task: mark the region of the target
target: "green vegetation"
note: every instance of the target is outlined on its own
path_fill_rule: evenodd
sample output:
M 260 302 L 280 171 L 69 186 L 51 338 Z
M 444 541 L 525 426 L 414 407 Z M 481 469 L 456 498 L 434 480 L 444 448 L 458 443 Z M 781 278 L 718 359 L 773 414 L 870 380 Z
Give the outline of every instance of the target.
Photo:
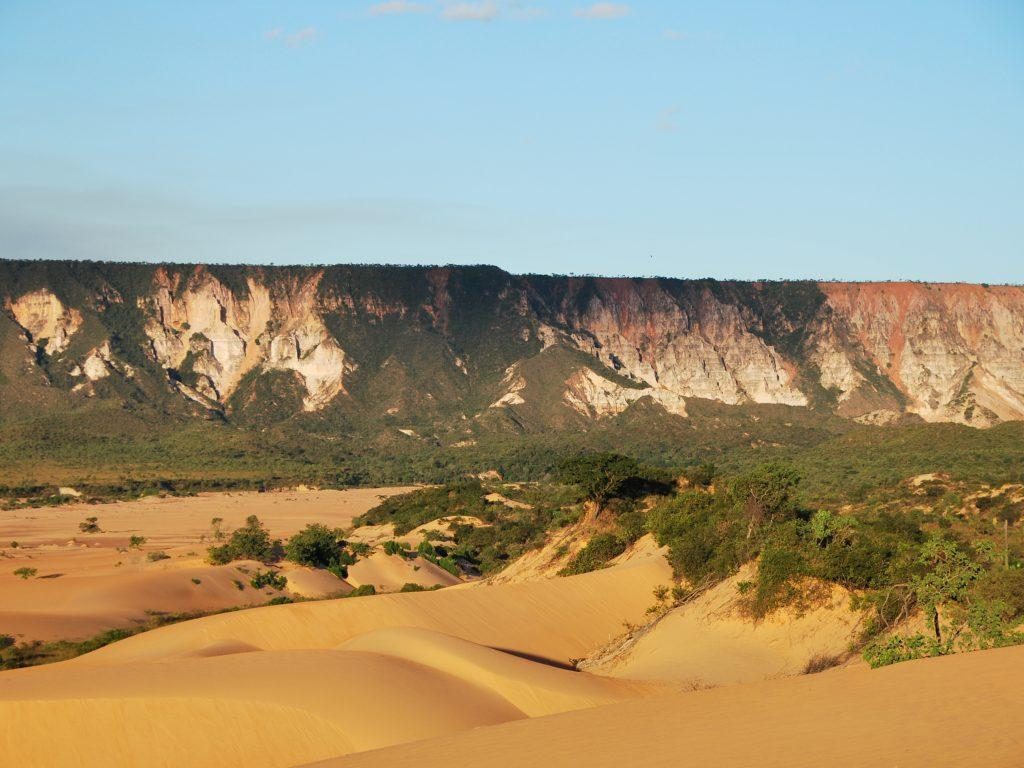
M 13 571 L 13 574 L 25 580 L 36 576 L 37 572 L 37 568 L 27 567 L 21 567 Z
M 347 577 L 347 567 L 356 563 L 356 556 L 347 549 L 347 544 L 340 529 L 332 529 L 322 524 L 316 523 L 308 525 L 290 539 L 284 550 L 286 558 L 299 564 L 314 568 L 324 568 L 336 573 L 341 578 Z
M 129 542 L 129 548 L 136 549 L 140 549 L 146 542 L 146 537 L 134 535 L 131 535 Z
M 98 524 L 98 517 L 89 517 L 79 524 L 79 530 L 84 533 L 90 534 L 102 532 Z
M 477 480 L 466 480 L 434 488 L 429 488 L 391 497 L 354 520 L 356 526 L 394 524 L 396 535 L 403 535 L 421 525 L 439 518 L 454 516 L 481 516 L 488 507 L 481 482 Z
M 265 527 L 254 514 L 246 518 L 246 524 L 233 532 L 225 544 L 208 548 L 208 559 L 212 564 L 223 565 L 238 560 L 254 560 L 265 563 L 275 562 L 281 559 L 283 550 L 280 540 L 272 540 Z
M 278 591 L 286 589 L 287 584 L 287 578 L 282 574 L 270 571 L 257 570 L 250 580 L 250 586 L 258 590 L 267 587 Z
M 155 551 L 147 553 L 147 560 L 150 562 L 156 562 L 161 560 L 170 559 L 169 555 L 162 551 Z

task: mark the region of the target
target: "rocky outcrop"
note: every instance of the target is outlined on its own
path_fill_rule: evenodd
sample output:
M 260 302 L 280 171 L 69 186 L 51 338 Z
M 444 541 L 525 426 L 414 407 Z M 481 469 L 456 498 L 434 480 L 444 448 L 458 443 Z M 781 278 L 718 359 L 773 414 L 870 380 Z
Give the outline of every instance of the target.
M 233 396 L 245 385 L 247 404 L 265 391 L 251 384 L 276 371 L 291 375 L 274 379 L 275 402 L 315 413 L 342 402 L 348 414 L 383 414 L 386 418 L 468 419 L 511 413 L 516 424 L 546 420 L 565 425 L 621 413 L 642 399 L 682 417 L 689 399 L 700 398 L 732 405 L 763 404 L 824 408 L 864 423 L 884 424 L 910 417 L 982 426 L 1024 418 L 1024 288 L 896 283 L 768 283 L 512 276 L 491 268 L 396 268 L 392 267 L 252 268 L 115 265 L 40 266 L 25 262 L 0 262 L 0 302 L 29 344 L 42 373 L 54 384 L 92 393 L 92 384 L 114 376 L 131 377 L 147 357 L 158 384 L 230 417 Z
M 302 282 L 288 280 L 269 285 L 250 277 L 243 295 L 233 292 L 208 272 L 200 269 L 182 285 L 182 279 L 161 270 L 156 274 L 154 294 L 140 302 L 149 317 L 145 329 L 155 359 L 167 369 L 181 370 L 186 364 L 195 379 L 194 390 L 210 401 L 221 402 L 228 400 L 244 376 L 255 369 L 296 371 L 306 385 L 305 409 L 318 410 L 344 390 L 344 376 L 354 368 L 335 339 L 327 331 L 317 305 L 317 276 Z
M 590 368 L 580 368 L 566 382 L 564 401 L 572 408 L 583 415 L 598 418 L 619 414 L 635 402 L 645 397 L 662 406 L 667 412 L 681 416 L 686 416 L 685 399 L 676 392 L 650 387 L 641 388 L 627 387 L 601 376 Z
M 825 284 L 821 285 L 838 328 L 849 337 L 848 358 L 860 354 L 875 375 L 888 381 L 906 397 L 906 410 L 930 421 L 956 421 L 983 426 L 1002 420 L 1024 419 L 1024 290 L 1014 287 L 887 283 L 879 284 Z M 866 383 L 855 375 L 835 382 L 847 398 Z
M 15 321 L 24 331 L 32 343 L 42 345 L 46 354 L 52 356 L 64 350 L 72 337 L 82 324 L 82 315 L 77 308 L 66 308 L 56 295 L 44 288 L 15 297 L 5 297 L 5 306 Z

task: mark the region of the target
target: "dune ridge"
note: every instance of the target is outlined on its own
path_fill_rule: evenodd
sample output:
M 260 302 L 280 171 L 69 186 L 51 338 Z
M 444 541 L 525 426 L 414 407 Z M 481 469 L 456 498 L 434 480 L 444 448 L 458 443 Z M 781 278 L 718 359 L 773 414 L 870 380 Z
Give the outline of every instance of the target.
M 933 768 L 937 766 L 1012 768 L 1020 767 L 1024 746 L 1018 718 L 1024 702 L 1024 647 L 1013 647 L 909 662 L 876 670 L 861 668 L 842 669 L 815 675 L 661 696 L 496 726 L 311 764 L 304 768 L 430 768 L 450 765 L 451 755 L 476 755 L 504 768 L 629 766 L 723 768 L 756 765 L 761 768 L 895 766 L 902 768 Z

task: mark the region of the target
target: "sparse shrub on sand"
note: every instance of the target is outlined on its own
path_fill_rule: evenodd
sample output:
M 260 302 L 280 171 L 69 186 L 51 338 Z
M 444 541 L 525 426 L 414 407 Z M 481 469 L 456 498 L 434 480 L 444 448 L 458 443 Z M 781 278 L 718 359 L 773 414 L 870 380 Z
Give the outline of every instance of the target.
M 33 577 L 37 574 L 37 569 L 30 567 L 21 567 L 13 571 L 14 575 L 26 580 Z
M 330 569 L 352 565 L 357 561 L 354 554 L 349 551 L 341 529 L 333 529 L 318 523 L 308 525 L 301 531 L 292 536 L 285 547 L 285 557 L 295 563 L 309 567 Z
M 208 548 L 208 557 L 211 564 L 222 565 L 238 560 L 255 560 L 266 563 L 277 562 L 284 554 L 280 540 L 272 540 L 265 527 L 255 515 L 249 515 L 244 526 L 235 530 L 225 544 Z
M 822 654 L 816 654 L 808 660 L 803 670 L 803 674 L 816 674 L 837 666 L 841 663 L 841 659 L 838 655 Z
M 82 533 L 92 534 L 101 532 L 97 517 L 93 516 L 87 518 L 79 524 L 79 528 Z
M 285 589 L 287 585 L 287 579 L 284 575 L 270 571 L 257 570 L 257 571 L 250 580 L 250 585 L 255 589 L 261 589 L 265 587 L 269 587 L 279 591 Z
M 385 554 L 392 556 L 406 557 L 410 554 L 400 542 L 393 540 L 383 542 L 382 548 Z
M 587 573 L 605 567 L 609 561 L 625 551 L 627 543 L 624 539 L 611 533 L 604 533 L 594 536 L 586 546 L 575 555 L 558 574 L 563 576 Z
M 345 597 L 349 598 L 376 595 L 376 590 L 374 586 L 368 584 L 366 585 L 362 585 L 356 588 Z
M 162 551 L 155 551 L 147 553 L 147 560 L 150 562 L 156 562 L 167 559 L 171 559 L 169 555 Z
M 147 541 L 146 537 L 135 535 L 131 535 L 129 542 L 129 548 L 136 549 L 140 549 Z

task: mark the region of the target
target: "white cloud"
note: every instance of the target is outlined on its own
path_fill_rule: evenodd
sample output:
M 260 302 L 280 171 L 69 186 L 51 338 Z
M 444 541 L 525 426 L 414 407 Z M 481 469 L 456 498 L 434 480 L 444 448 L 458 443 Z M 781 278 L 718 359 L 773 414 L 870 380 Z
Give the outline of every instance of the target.
M 276 41 L 280 41 L 289 47 L 299 47 L 313 42 L 318 37 L 318 30 L 313 26 L 308 26 L 293 32 L 286 32 L 282 27 L 277 27 L 267 31 L 264 36 L 267 40 Z
M 387 0 L 373 5 L 369 9 L 369 15 L 378 16 L 404 15 L 408 14 L 423 13 L 429 9 L 422 3 L 409 0 Z
M 446 19 L 457 21 L 490 21 L 496 19 L 500 12 L 498 5 L 494 0 L 483 0 L 479 2 L 450 2 L 446 4 L 441 15 Z
M 631 12 L 631 7 L 627 5 L 609 2 L 597 2 L 585 8 L 578 8 L 573 11 L 573 15 L 579 18 L 590 20 L 606 20 L 622 18 L 628 16 Z
M 665 109 L 659 114 L 657 122 L 657 130 L 666 133 L 674 133 L 679 131 L 680 127 L 678 119 L 680 111 L 680 107 L 676 106 L 672 106 Z

